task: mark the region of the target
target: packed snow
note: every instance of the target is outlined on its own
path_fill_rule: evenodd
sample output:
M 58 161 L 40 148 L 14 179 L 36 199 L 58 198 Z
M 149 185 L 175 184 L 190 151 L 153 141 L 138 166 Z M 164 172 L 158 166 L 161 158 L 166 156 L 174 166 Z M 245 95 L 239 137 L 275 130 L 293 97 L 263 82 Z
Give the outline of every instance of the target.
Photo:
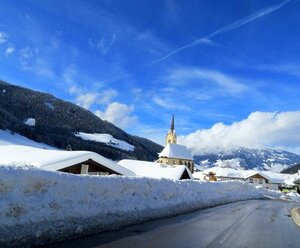
M 0 130 L 0 148 L 1 146 L 14 145 L 27 146 L 36 148 L 47 149 L 56 149 L 57 151 L 57 148 L 52 147 L 43 143 L 39 143 L 29 139 L 26 137 L 16 133 L 14 133 L 8 130 Z
M 165 217 L 183 213 L 194 210 L 242 200 L 263 198 L 267 197 L 280 198 L 279 193 L 258 189 L 246 183 L 238 182 L 217 182 L 213 183 L 188 180 L 183 181 L 135 177 L 105 176 L 86 176 L 40 170 L 34 167 L 0 166 L 0 193 L 1 197 L 0 206 L 0 247 L 11 246 L 26 246 L 39 245 L 68 238 L 73 238 L 106 230 L 113 230 L 125 225 L 142 222 L 151 219 Z
M 34 126 L 36 125 L 36 122 L 35 118 L 29 118 L 25 120 L 24 123 L 25 124 L 29 126 L 35 127 Z
M 135 147 L 132 145 L 124 141 L 114 138 L 112 135 L 103 133 L 89 133 L 79 132 L 74 134 L 76 135 L 74 136 L 79 137 L 84 140 L 91 141 L 100 142 L 113 147 L 127 151 L 133 151 Z

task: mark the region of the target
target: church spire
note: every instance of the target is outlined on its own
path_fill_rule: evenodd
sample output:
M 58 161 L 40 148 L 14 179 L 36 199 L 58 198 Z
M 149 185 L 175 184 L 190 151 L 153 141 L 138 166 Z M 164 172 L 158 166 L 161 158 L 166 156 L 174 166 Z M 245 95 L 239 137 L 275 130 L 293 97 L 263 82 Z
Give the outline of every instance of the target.
M 176 138 L 177 140 L 175 129 L 174 118 L 174 114 L 173 114 L 171 122 L 170 130 L 168 132 L 166 138 L 166 144 L 176 144 Z
M 174 130 L 174 113 L 172 118 L 170 130 L 173 132 Z

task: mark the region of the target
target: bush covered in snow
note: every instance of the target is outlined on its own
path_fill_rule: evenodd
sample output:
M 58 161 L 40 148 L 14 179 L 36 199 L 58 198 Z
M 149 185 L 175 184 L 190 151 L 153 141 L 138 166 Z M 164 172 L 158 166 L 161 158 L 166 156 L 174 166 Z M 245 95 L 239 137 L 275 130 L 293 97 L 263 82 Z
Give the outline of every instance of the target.
M 267 192 L 278 198 L 278 194 L 255 188 L 248 184 L 239 182 L 218 182 L 212 183 L 188 180 L 184 181 L 179 181 L 163 179 L 137 178 L 114 176 L 84 176 L 45 171 L 30 167 L 10 167 L 0 166 L 0 247 L 19 245 L 23 247 L 27 245 L 47 243 L 86 234 L 115 229 L 121 226 L 156 218 L 170 216 L 194 210 L 242 200 L 264 198 Z

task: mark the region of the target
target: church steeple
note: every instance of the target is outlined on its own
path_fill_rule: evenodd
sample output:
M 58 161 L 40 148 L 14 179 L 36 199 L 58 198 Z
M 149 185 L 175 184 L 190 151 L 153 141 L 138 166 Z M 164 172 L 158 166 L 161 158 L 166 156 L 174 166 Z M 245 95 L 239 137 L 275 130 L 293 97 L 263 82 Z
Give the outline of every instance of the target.
M 173 132 L 174 130 L 174 113 L 172 118 L 170 130 Z
M 166 139 L 166 145 L 169 144 L 176 144 L 176 138 L 177 140 L 175 129 L 174 114 L 172 117 L 170 129 L 167 134 Z

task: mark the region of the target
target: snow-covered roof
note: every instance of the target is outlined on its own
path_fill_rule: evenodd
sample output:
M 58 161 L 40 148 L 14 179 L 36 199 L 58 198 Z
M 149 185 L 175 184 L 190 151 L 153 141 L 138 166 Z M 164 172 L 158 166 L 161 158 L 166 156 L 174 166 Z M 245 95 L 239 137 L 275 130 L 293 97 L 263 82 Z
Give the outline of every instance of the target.
M 167 165 L 154 162 L 141 161 L 137 160 L 130 160 L 126 159 L 118 162 L 118 164 L 130 170 L 136 174 L 138 176 L 156 178 L 163 178 L 174 179 L 179 180 L 182 176 L 185 171 L 186 171 L 191 179 L 193 178 L 193 177 L 190 171 L 184 165 L 174 166 Z
M 186 146 L 181 145 L 177 144 L 167 144 L 166 146 L 160 154 L 159 152 L 159 157 L 175 158 L 191 160 L 194 160 L 193 157 L 190 152 L 186 147 Z
M 266 171 L 246 170 L 238 170 L 230 168 L 213 167 L 203 171 L 203 174 L 208 174 L 209 172 L 213 172 L 215 173 L 217 177 L 224 177 L 236 179 L 246 179 L 257 174 L 258 174 L 264 177 L 269 180 L 270 183 L 276 183 L 281 184 L 290 179 L 292 175 L 290 175 Z
M 102 165 L 115 172 L 119 174 L 128 176 L 132 176 L 135 174 L 130 171 L 120 166 L 115 162 L 104 157 L 98 154 L 93 152 L 83 151 L 71 151 L 53 150 L 49 150 L 19 145 L 4 145 L 0 147 L 0 164 L 7 165 L 17 165 L 21 166 L 26 165 L 30 165 L 42 168 L 47 170 L 54 171 L 58 170 L 74 165 L 82 163 L 86 161 L 91 160 Z
M 96 153 L 88 151 L 67 151 L 59 150 L 53 147 L 33 141 L 25 137 L 18 134 L 13 134 L 9 131 L 0 130 L 0 164 L 5 165 L 15 165 L 22 166 L 29 165 L 52 171 L 58 170 L 90 160 L 102 165 L 119 174 L 127 176 L 134 176 L 135 174 L 127 169 L 122 167 L 115 162 Z
M 284 183 L 292 177 L 292 175 L 280 173 L 271 172 L 267 171 L 261 171 L 260 173 L 264 175 L 268 178 L 271 183 L 283 184 Z
M 248 176 L 249 172 L 246 175 L 245 171 L 241 170 L 237 170 L 230 168 L 213 167 L 208 169 L 207 169 L 203 171 L 203 174 L 207 175 L 210 171 L 211 172 L 215 173 L 217 177 L 226 177 L 230 178 L 243 179 Z

